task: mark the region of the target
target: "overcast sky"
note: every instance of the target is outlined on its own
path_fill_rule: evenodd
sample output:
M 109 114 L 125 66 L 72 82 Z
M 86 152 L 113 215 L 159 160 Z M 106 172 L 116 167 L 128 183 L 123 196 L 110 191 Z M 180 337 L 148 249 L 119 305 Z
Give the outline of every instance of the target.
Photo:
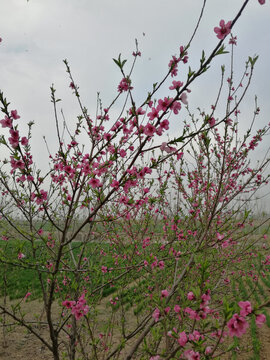
M 46 136 L 49 145 L 53 151 L 56 143 L 53 110 L 50 101 L 50 86 L 54 82 L 68 124 L 75 123 L 79 110 L 69 85 L 69 81 L 62 59 L 68 59 L 76 82 L 79 86 L 83 102 L 91 114 L 95 115 L 96 93 L 100 93 L 105 108 L 116 94 L 117 85 L 121 79 L 119 71 L 112 60 L 121 52 L 123 57 L 128 59 L 127 66 L 131 64 L 135 38 L 137 38 L 142 55 L 138 62 L 133 75 L 133 84 L 136 91 L 137 102 L 142 101 L 154 82 L 158 81 L 166 74 L 171 56 L 178 53 L 179 46 L 187 43 L 192 33 L 200 12 L 203 0 L 28 0 L 0 0 L 1 5 L 0 22 L 0 36 L 2 40 L 0 47 L 0 88 L 11 103 L 11 109 L 17 109 L 20 116 L 22 125 L 34 119 L 35 125 L 33 141 L 34 153 L 39 151 L 42 161 L 46 161 L 46 149 L 41 136 Z M 236 48 L 235 73 L 240 77 L 248 56 L 259 55 L 252 85 L 248 93 L 246 102 L 240 112 L 244 115 L 240 118 L 242 129 L 251 121 L 255 94 L 258 96 L 258 103 L 261 109 L 258 127 L 270 122 L 269 80 L 270 4 L 267 0 L 263 7 L 255 0 L 251 0 L 232 32 L 239 40 Z M 197 35 L 190 49 L 190 66 L 195 69 L 199 62 L 199 57 L 203 49 L 209 54 L 218 42 L 213 29 L 221 19 L 228 21 L 234 17 L 245 0 L 207 0 L 205 14 Z M 192 92 L 189 96 L 189 102 L 195 111 L 198 105 L 208 111 L 218 89 L 221 64 L 228 63 L 228 55 L 215 59 L 209 73 L 191 87 Z M 184 81 L 186 74 L 179 73 L 179 79 Z M 161 96 L 169 95 L 167 86 Z M 118 109 L 116 104 L 115 115 Z

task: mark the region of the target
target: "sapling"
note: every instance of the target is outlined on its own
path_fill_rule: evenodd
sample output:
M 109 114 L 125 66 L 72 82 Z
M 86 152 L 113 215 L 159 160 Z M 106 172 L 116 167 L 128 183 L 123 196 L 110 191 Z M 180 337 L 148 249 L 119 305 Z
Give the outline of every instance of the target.
M 182 357 L 188 359 L 208 359 L 231 350 L 224 341 L 243 336 L 249 326 L 249 318 L 255 314 L 260 325 L 266 320 L 259 313 L 269 302 L 258 308 L 246 298 L 249 294 L 242 289 L 240 302 L 231 288 L 231 281 L 247 273 L 245 265 L 250 261 L 248 250 L 256 252 L 258 239 L 250 236 L 257 229 L 249 224 L 251 212 L 248 205 L 255 193 L 269 181 L 265 172 L 269 159 L 265 158 L 255 167 L 250 162 L 250 155 L 269 133 L 269 125 L 252 134 L 252 126 L 260 111 L 255 101 L 254 121 L 243 137 L 238 136 L 238 123 L 240 107 L 251 81 L 257 57 L 249 58 L 240 82 L 236 84 L 233 69 L 233 50 L 236 45 L 236 37 L 230 36 L 231 60 L 228 88 L 224 90 L 224 80 L 226 69 L 222 67 L 220 89 L 210 110 L 200 110 L 197 118 L 188 106 L 192 88 L 200 76 L 205 73 L 218 55 L 225 54 L 225 40 L 250 0 L 246 0 L 232 21 L 221 21 L 214 31 L 218 39 L 217 45 L 208 56 L 203 52 L 197 69 L 186 68 L 190 58 L 188 53 L 204 12 L 205 0 L 195 30 L 186 46 L 181 45 L 177 54 L 170 59 L 166 76 L 154 85 L 141 104 L 137 104 L 132 77 L 134 67 L 141 55 L 136 41 L 131 68 L 127 69 L 127 61 L 120 56 L 113 60 L 121 73 L 114 100 L 105 109 L 99 97 L 96 116 L 90 115 L 84 105 L 68 61 L 64 60 L 70 87 L 78 103 L 80 113 L 73 132 L 65 126 L 66 132 L 61 130 L 58 107 L 59 101 L 55 87 L 51 85 L 51 98 L 56 124 L 57 152 L 50 156 L 50 169 L 46 172 L 36 166 L 31 144 L 33 122 L 28 124 L 28 134 L 22 133 L 20 112 L 14 109 L 0 91 L 1 110 L 4 117 L 0 122 L 5 134 L 1 136 L 1 145 L 9 154 L 8 159 L 2 159 L 0 169 L 2 242 L 12 243 L 12 251 L 8 253 L 0 252 L 0 263 L 11 271 L 16 268 L 33 270 L 39 282 L 48 334 L 44 335 L 23 314 L 23 299 L 31 299 L 31 288 L 15 306 L 5 301 L 0 303 L 1 314 L 34 334 L 52 353 L 54 360 L 67 356 L 71 360 L 79 358 L 88 359 L 136 358 L 169 359 Z M 175 136 L 164 143 L 164 138 L 176 118 L 182 117 L 185 109 L 187 116 L 183 126 Z M 118 116 L 113 115 L 113 106 L 124 97 L 124 105 Z M 261 270 L 252 274 L 257 280 L 269 265 L 266 258 Z M 227 99 L 221 115 L 218 110 L 224 91 Z M 166 87 L 169 80 L 167 96 L 160 96 L 160 89 Z M 186 74 L 186 81 L 178 77 L 178 70 Z M 82 145 L 83 134 L 87 136 L 87 145 Z

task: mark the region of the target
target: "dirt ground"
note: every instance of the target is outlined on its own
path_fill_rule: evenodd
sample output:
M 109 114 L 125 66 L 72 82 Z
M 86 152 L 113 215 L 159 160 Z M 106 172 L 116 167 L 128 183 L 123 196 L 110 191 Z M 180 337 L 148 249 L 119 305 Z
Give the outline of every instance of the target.
M 270 329 L 266 327 L 266 324 L 259 332 L 259 338 L 261 342 L 261 348 L 260 359 L 263 360 L 270 360 Z M 244 359 L 243 357 L 242 359 Z
M 24 359 L 31 360 L 51 360 L 53 359 L 51 354 L 44 345 L 41 344 L 39 340 L 35 338 L 34 334 L 27 334 L 22 328 L 18 328 L 15 330 L 8 334 L 7 343 L 7 347 L 0 346 L 0 360 L 20 360 Z M 259 336 L 261 343 L 261 351 L 259 360 L 270 360 L 270 329 L 265 326 L 259 330 Z M 237 357 L 238 360 L 248 360 L 252 355 L 252 350 L 247 348 L 247 352 L 240 353 Z M 250 339 L 247 335 L 243 340 L 244 345 L 250 348 Z M 228 360 L 231 358 L 226 355 L 222 357 L 222 360 Z
M 6 333 L 5 338 L 4 337 L 2 328 L 1 327 L 0 340 L 0 360 L 20 360 L 24 359 L 29 360 L 51 360 L 52 356 L 45 345 L 42 344 L 40 340 L 36 338 L 33 334 L 28 332 L 25 328 L 21 327 L 14 327 Z M 32 315 L 40 316 L 42 312 L 42 303 L 37 300 L 23 304 L 26 313 L 28 313 L 30 309 Z M 41 326 L 40 333 L 46 334 L 47 328 Z
M 258 329 L 258 335 L 261 346 L 260 356 L 257 360 L 270 360 L 270 330 L 265 324 L 262 328 Z M 237 360 L 248 360 L 250 359 L 255 360 L 253 353 L 251 340 L 249 328 L 246 334 L 241 338 L 241 350 L 237 355 Z M 223 356 L 222 355 L 221 360 L 230 360 L 231 358 L 231 354 L 227 354 Z
M 11 331 L 7 332 L 4 339 L 3 332 L 3 328 L 0 327 L 0 360 L 53 360 L 53 357 L 51 353 L 43 343 L 33 334 L 23 327 L 15 326 L 17 327 L 12 327 Z M 27 314 L 25 318 L 29 320 L 34 318 L 43 321 L 44 319 L 43 305 L 39 300 L 35 300 L 20 304 L 23 310 Z M 98 307 L 99 315 L 99 323 L 102 328 L 102 324 L 106 323 L 107 317 L 106 305 L 109 299 L 104 298 Z M 36 328 L 42 337 L 48 336 L 48 329 L 47 325 L 42 325 Z M 130 330 L 136 327 L 136 321 L 133 314 L 133 310 L 129 310 L 128 313 L 130 312 L 129 320 Z M 52 313 L 59 314 L 59 309 L 54 308 Z M 116 342 L 118 337 L 116 332 L 113 336 Z M 126 354 L 126 350 L 123 350 L 123 359 Z M 116 323 L 119 325 L 120 321 L 116 319 Z M 113 344 L 114 348 L 118 344 L 115 342 Z M 64 346 L 60 349 L 65 352 Z M 132 340 L 129 344 L 132 345 Z
M 32 334 L 28 332 L 22 327 L 17 327 L 12 329 L 12 331 L 8 332 L 6 336 L 6 345 L 2 344 L 4 340 L 3 335 L 2 328 L 0 328 L 0 360 L 54 360 L 48 349 Z M 262 328 L 258 329 L 258 333 L 261 344 L 260 358 L 257 360 L 270 360 L 270 330 L 265 324 Z M 250 332 L 249 332 L 241 338 L 241 344 L 246 350 L 238 354 L 237 359 L 240 360 L 247 360 L 253 357 L 252 345 L 250 336 Z M 41 303 L 37 300 L 25 303 L 26 310 L 31 310 L 32 314 L 40 315 L 42 308 Z M 220 360 L 231 360 L 231 355 L 223 355 Z M 47 328 L 41 326 L 40 330 L 42 334 L 46 334 Z M 124 360 L 124 352 L 122 357 Z

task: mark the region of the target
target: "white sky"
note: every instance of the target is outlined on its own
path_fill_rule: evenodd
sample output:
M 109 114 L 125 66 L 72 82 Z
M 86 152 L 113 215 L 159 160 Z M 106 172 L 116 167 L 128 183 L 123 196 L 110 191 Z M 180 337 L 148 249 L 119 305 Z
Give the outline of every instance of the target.
M 46 152 L 42 137 L 46 136 L 50 147 L 54 152 L 56 144 L 55 128 L 52 105 L 50 101 L 50 87 L 53 82 L 62 101 L 60 105 L 70 126 L 76 121 L 79 109 L 69 87 L 69 81 L 62 59 L 68 59 L 75 79 L 80 88 L 82 101 L 94 117 L 96 104 L 96 92 L 100 91 L 104 108 L 108 105 L 115 95 L 121 75 L 112 60 L 122 53 L 123 57 L 128 59 L 126 66 L 130 65 L 133 58 L 131 54 L 134 49 L 134 38 L 138 39 L 142 56 L 139 60 L 133 75 L 133 85 L 136 90 L 136 103 L 142 101 L 154 82 L 158 82 L 167 71 L 170 57 L 178 52 L 179 46 L 187 43 L 196 23 L 203 1 L 199 0 L 31 0 L 0 0 L 0 36 L 3 40 L 0 46 L 0 88 L 11 103 L 10 109 L 17 109 L 21 117 L 22 126 L 30 121 L 35 120 L 33 143 L 33 152 L 40 154 L 41 162 L 46 162 Z M 241 125 L 243 129 L 251 121 L 255 94 L 258 96 L 258 103 L 261 109 L 258 128 L 270 121 L 269 87 L 270 2 L 262 6 L 256 0 L 251 0 L 232 32 L 239 40 L 236 48 L 235 73 L 241 75 L 247 57 L 256 54 L 260 56 L 256 66 L 253 82 L 247 96 L 246 102 L 242 109 Z M 208 54 L 218 42 L 213 30 L 223 18 L 226 22 L 232 19 L 245 0 L 207 0 L 205 14 L 198 33 L 189 52 L 191 68 L 196 69 L 202 49 Z M 219 85 L 220 65 L 228 62 L 228 55 L 215 59 L 208 74 L 192 86 L 188 101 L 194 110 L 199 106 L 209 111 L 209 107 L 213 102 Z M 167 85 L 161 95 L 165 97 L 169 93 Z M 180 71 L 178 79 L 183 80 L 186 75 Z M 116 105 L 115 114 L 120 109 Z M 173 130 L 177 130 L 176 124 Z

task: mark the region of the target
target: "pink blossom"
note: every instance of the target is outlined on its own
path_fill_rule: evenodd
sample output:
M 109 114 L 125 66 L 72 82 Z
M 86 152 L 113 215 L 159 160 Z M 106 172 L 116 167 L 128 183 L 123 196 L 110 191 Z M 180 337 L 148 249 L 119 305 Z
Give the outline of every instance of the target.
M 168 153 L 171 153 L 177 150 L 176 148 L 168 146 L 166 142 L 163 142 L 160 147 L 161 151 L 164 151 Z
M 62 305 L 68 309 L 71 309 L 76 303 L 76 301 L 72 301 L 66 300 L 62 302 Z
M 154 107 L 151 108 L 151 113 L 150 111 L 147 115 L 151 121 L 152 120 L 153 120 L 158 117 L 159 110 Z
M 261 5 L 265 4 L 265 0 L 258 0 L 258 1 Z
M 118 92 L 122 93 L 123 92 L 127 92 L 125 91 L 131 90 L 134 88 L 132 87 L 131 86 L 131 80 L 128 78 L 123 78 L 119 84 L 118 87 Z
M 200 334 L 200 332 L 196 330 L 194 330 L 192 334 L 189 334 L 189 340 L 192 341 L 199 341 L 201 337 L 202 339 L 204 336 Z
M 168 65 L 169 69 L 170 67 L 171 73 L 172 78 L 173 76 L 177 76 L 178 70 L 178 64 L 180 60 L 181 59 L 179 59 L 174 56 L 173 56 Z
M 167 297 L 169 296 L 169 294 L 168 290 L 164 289 L 166 290 L 162 290 L 161 293 L 161 297 L 164 297 L 162 298 Z
M 179 334 L 178 342 L 180 346 L 184 347 L 186 344 L 188 340 L 188 338 L 185 332 L 184 331 L 180 333 Z
M 160 312 L 158 308 L 157 308 L 153 311 L 152 316 L 152 318 L 156 321 L 154 322 L 158 322 L 160 316 Z
M 185 92 L 181 94 L 180 99 L 181 100 L 183 104 L 188 105 L 187 96 L 186 92 Z
M 11 156 L 11 160 L 10 162 L 13 170 L 18 169 L 16 168 L 23 169 L 24 169 L 25 165 L 23 161 L 21 160 L 16 160 L 12 157 Z
M 141 52 L 139 51 L 135 52 L 133 52 L 132 55 L 135 56 L 141 56 Z M 158 360 L 157 358 L 156 360 Z
M 177 313 L 179 313 L 181 309 L 182 308 L 178 305 L 175 305 L 174 307 L 174 311 Z
M 104 139 L 109 142 L 111 138 L 111 134 L 108 133 L 104 133 L 103 136 Z
M 194 300 L 195 298 L 195 294 L 194 296 L 193 292 L 189 292 L 187 295 L 188 300 Z
M 212 350 L 211 346 L 207 346 L 205 349 L 205 354 L 207 355 L 211 354 Z
M 264 314 L 260 314 L 256 316 L 256 325 L 259 327 L 261 327 L 266 320 L 266 316 Z
M 233 45 L 237 45 L 237 36 L 235 36 L 235 37 L 231 35 L 231 37 L 229 41 L 229 44 Z
M 169 128 L 169 121 L 167 119 L 163 119 L 165 120 L 161 121 L 160 125 L 162 129 L 168 130 Z
M 139 107 L 136 112 L 137 115 L 144 115 L 145 113 L 145 112 L 142 107 Z
M 10 129 L 9 131 L 12 137 L 12 138 L 17 139 L 19 138 L 19 131 L 17 130 Z
M 158 136 L 161 136 L 164 130 L 160 125 L 156 128 L 156 132 Z
M 21 253 L 20 251 L 18 254 L 18 258 L 19 260 L 25 258 L 26 257 L 25 254 Z
M 157 111 L 164 111 L 168 110 L 173 99 L 168 97 L 166 97 L 162 100 L 163 99 L 159 99 L 158 102 Z
M 95 189 L 95 188 L 99 187 L 103 186 L 102 185 L 99 179 L 95 178 L 91 178 L 89 182 L 88 183 L 91 187 Z
M 113 180 L 110 186 L 117 189 L 119 188 L 119 182 L 117 180 Z
M 153 136 L 156 131 L 155 125 L 154 127 L 152 124 L 148 123 L 144 128 L 144 134 L 148 136 Z
M 26 137 L 22 137 L 21 140 L 21 145 L 23 146 L 27 146 L 28 144 L 28 139 Z
M 214 31 L 217 35 L 218 39 L 223 39 L 230 33 L 231 29 L 231 21 L 229 21 L 226 25 L 224 20 L 221 20 L 219 24 L 220 26 L 221 27 L 216 27 L 215 26 Z
M 229 336 L 234 337 L 232 336 L 240 337 L 244 334 L 249 326 L 245 318 L 237 314 L 234 314 L 227 324 L 229 331 Z
M 47 191 L 44 191 L 42 188 L 40 191 L 40 196 L 42 200 L 47 200 Z
M 11 146 L 14 148 L 16 148 L 19 144 L 19 131 L 17 130 L 10 129 L 9 131 L 11 135 L 12 136 L 8 138 L 9 141 Z
M 24 301 L 26 301 L 26 300 L 30 295 L 31 297 L 31 292 L 27 292 L 25 296 L 24 297 Z
M 175 79 L 172 83 L 172 85 L 168 88 L 171 90 L 177 90 L 181 87 L 183 86 L 183 82 L 179 81 L 175 81 Z
M 221 245 L 222 248 L 227 248 L 229 245 L 229 243 L 227 239 L 226 241 L 224 241 Z
M 174 114 L 178 114 L 181 109 L 181 103 L 179 102 L 175 102 L 171 105 L 172 111 L 173 109 Z
M 239 302 L 238 303 L 239 307 L 241 308 L 240 315 L 244 317 L 245 317 L 252 312 L 252 310 L 251 303 L 248 301 L 241 301 Z
M 177 160 L 179 160 L 183 157 L 184 153 L 182 152 L 181 152 L 177 154 Z
M 186 63 L 187 63 L 188 59 L 188 55 L 187 57 L 188 52 L 187 52 L 185 47 L 184 46 L 180 46 L 179 51 L 180 49 L 180 55 L 182 59 L 183 62 Z
M 195 350 L 188 349 L 190 350 L 186 350 L 183 355 L 185 356 L 185 359 L 190 360 L 200 360 L 200 355 L 199 353 L 194 351 Z
M 20 118 L 21 117 L 17 114 L 17 110 L 12 110 L 11 113 L 12 118 L 15 120 Z
M 110 301 L 111 305 L 116 305 L 118 300 L 120 299 L 117 297 L 116 296 L 113 300 L 111 297 Z
M 72 309 L 71 311 L 73 315 L 74 315 L 76 320 L 78 320 L 82 317 L 87 314 L 89 310 L 89 306 L 84 304 L 86 304 L 85 294 L 83 293 L 75 305 L 72 305 Z
M 158 265 L 161 270 L 163 270 L 165 266 L 165 264 L 163 260 L 159 261 Z
M 108 269 L 107 266 L 102 266 L 101 269 L 102 273 L 107 273 Z
M 212 127 L 214 126 L 216 122 L 214 118 L 213 117 L 209 119 L 208 122 L 211 128 Z
M 165 142 L 163 142 L 160 147 L 161 151 L 166 151 L 167 145 L 167 143 Z
M 217 232 L 217 237 L 218 241 L 220 241 L 224 239 L 225 235 L 221 234 Z
M 170 312 L 171 308 L 170 307 L 166 307 L 164 310 L 165 314 L 168 314 Z
M 120 156 L 123 158 L 127 155 L 126 151 L 123 149 L 122 148 L 119 152 Z
M 12 119 L 6 116 L 5 117 L 5 118 L 1 120 L 0 121 L 1 124 L 3 128 L 9 127 L 7 128 L 12 128 Z
M 229 118 L 225 120 L 225 122 L 226 124 L 231 126 L 233 122 L 232 119 Z
M 153 356 L 148 360 L 160 360 L 160 356 L 158 355 L 154 356 Z
M 195 320 L 200 320 L 200 318 L 196 311 L 188 307 L 183 310 L 188 314 L 189 314 L 189 318 L 194 320 L 197 319 Z
M 210 293 L 209 289 L 206 294 L 205 292 L 201 297 L 202 301 L 204 305 L 207 305 L 211 299 Z
M 35 200 L 37 204 L 41 204 L 45 201 L 47 200 L 47 192 L 42 189 L 40 190 L 40 194 L 37 195 L 33 194 L 32 193 L 31 198 L 32 200 L 37 199 Z

